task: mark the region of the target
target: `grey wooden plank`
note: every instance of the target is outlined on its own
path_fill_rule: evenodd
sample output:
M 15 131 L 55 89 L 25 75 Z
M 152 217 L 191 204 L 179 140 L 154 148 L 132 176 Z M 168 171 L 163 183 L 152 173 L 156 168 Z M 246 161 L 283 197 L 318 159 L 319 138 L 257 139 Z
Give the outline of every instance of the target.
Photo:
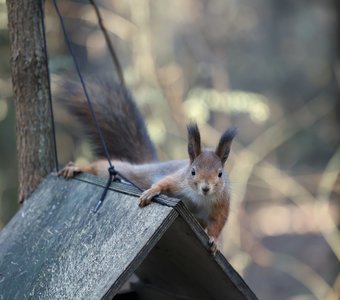
M 147 254 L 177 215 L 175 211 L 170 207 L 153 204 L 143 209 L 138 208 L 138 199 L 130 195 L 117 193 L 109 191 L 102 206 L 96 215 L 91 211 L 99 198 L 102 191 L 102 187 L 75 180 L 68 181 L 50 174 L 44 181 L 6 227 L 0 234 L 0 299 L 100 299 L 104 297 L 112 297 L 117 291 L 124 280 L 138 265 Z

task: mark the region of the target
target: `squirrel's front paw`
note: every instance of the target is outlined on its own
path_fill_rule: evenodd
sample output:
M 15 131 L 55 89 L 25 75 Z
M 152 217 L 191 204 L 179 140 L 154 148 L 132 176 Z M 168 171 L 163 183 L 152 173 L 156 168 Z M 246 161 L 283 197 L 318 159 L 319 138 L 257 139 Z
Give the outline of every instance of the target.
M 158 188 L 156 187 L 151 187 L 151 188 L 145 191 L 141 194 L 140 199 L 139 205 L 140 207 L 144 207 L 150 204 L 153 197 L 154 197 L 160 194 L 160 192 Z
M 209 241 L 210 251 L 213 256 L 215 256 L 217 251 L 217 241 L 214 237 L 210 236 L 209 239 Z
M 74 177 L 76 174 L 81 172 L 80 168 L 76 166 L 73 162 L 69 162 L 65 167 L 58 172 L 58 176 L 62 176 L 67 179 Z

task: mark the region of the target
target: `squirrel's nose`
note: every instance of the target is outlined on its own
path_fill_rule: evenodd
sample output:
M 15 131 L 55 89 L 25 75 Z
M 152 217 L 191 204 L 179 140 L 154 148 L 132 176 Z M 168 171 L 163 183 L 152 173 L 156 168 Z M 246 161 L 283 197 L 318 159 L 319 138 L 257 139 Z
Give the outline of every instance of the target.
M 205 195 L 206 194 L 209 192 L 210 188 L 207 186 L 203 187 L 202 186 L 202 191 Z

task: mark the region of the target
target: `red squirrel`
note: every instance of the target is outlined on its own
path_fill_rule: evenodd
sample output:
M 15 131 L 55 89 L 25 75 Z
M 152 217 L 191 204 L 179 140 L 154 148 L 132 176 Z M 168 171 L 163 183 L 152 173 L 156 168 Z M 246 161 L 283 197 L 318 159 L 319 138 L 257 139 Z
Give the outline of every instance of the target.
M 236 128 L 228 129 L 223 133 L 215 150 L 207 149 L 202 149 L 200 133 L 197 124 L 191 123 L 187 126 L 188 134 L 188 151 L 189 159 L 160 162 L 156 161 L 154 147 L 150 140 L 143 120 L 132 99 L 124 87 L 111 87 L 105 90 L 109 94 L 96 98 L 95 107 L 97 117 L 101 128 L 105 130 L 104 136 L 108 142 L 109 150 L 118 146 L 128 152 L 115 149 L 110 153 L 114 153 L 112 163 L 121 174 L 145 190 L 140 197 L 139 207 L 143 207 L 151 203 L 152 198 L 162 193 L 181 199 L 208 234 L 211 252 L 215 254 L 217 250 L 216 242 L 228 218 L 230 201 L 229 184 L 228 176 L 224 170 L 224 166 L 229 154 L 232 141 L 236 133 Z M 70 162 L 58 173 L 68 179 L 80 172 L 85 172 L 104 177 L 108 177 L 108 161 L 102 158 L 86 166 L 77 166 Z M 89 127 L 89 113 L 85 105 L 86 104 L 78 99 L 67 103 L 71 111 L 78 116 Z M 95 135 L 92 124 L 87 130 L 91 135 Z M 98 88 L 97 93 L 103 93 L 104 89 Z M 149 152 L 146 157 L 141 157 L 145 151 Z M 114 97 L 110 99 L 110 94 L 115 93 Z M 100 83 L 97 87 L 102 87 L 104 83 Z M 126 129 L 121 133 L 121 126 Z

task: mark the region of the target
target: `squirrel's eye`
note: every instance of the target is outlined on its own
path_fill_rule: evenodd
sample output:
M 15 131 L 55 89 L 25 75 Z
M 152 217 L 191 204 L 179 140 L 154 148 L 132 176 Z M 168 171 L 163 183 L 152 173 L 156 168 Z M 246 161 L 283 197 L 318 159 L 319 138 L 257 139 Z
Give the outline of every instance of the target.
M 222 172 L 221 170 L 218 174 L 219 179 L 221 176 L 222 178 Z
M 192 176 L 195 176 L 196 173 L 194 167 L 191 172 Z

